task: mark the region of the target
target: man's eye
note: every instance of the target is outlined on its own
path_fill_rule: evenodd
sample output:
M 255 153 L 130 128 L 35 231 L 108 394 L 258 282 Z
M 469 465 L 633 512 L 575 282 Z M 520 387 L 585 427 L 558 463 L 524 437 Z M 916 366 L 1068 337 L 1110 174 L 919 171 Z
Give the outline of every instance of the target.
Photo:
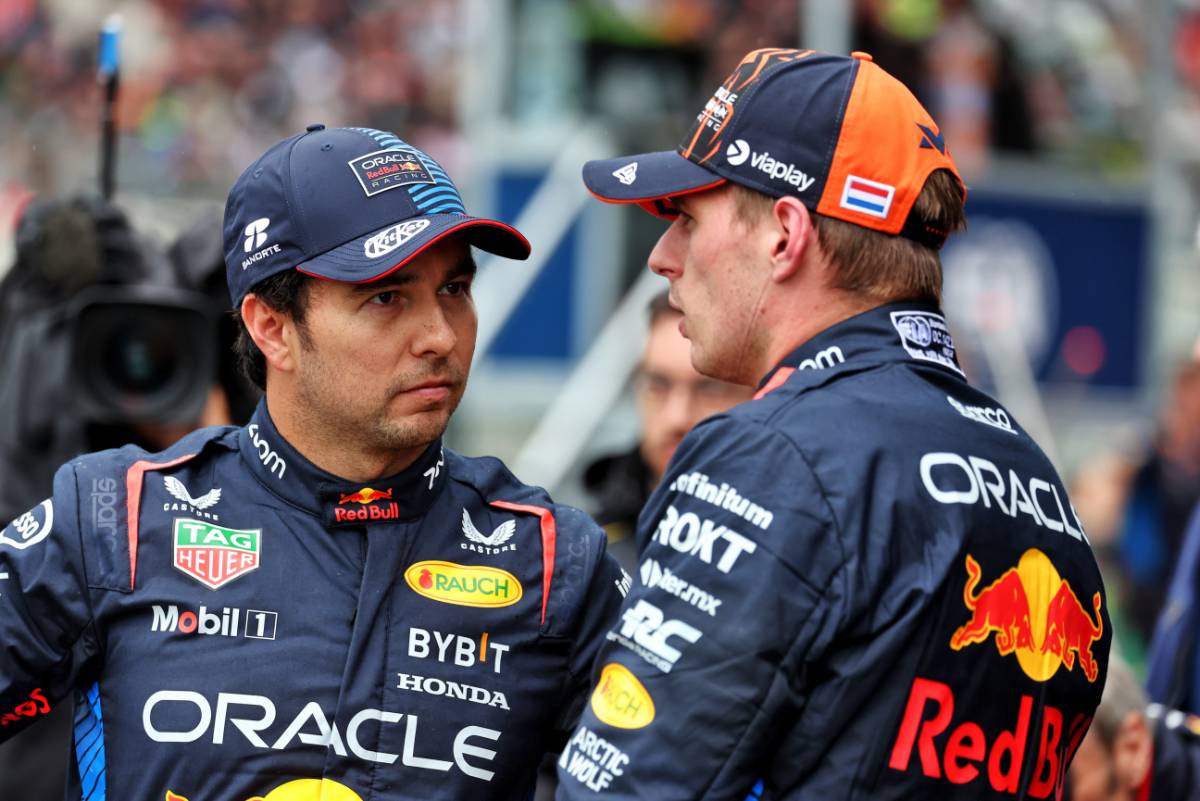
M 451 296 L 461 296 L 468 295 L 470 291 L 470 283 L 464 280 L 451 282 L 445 285 L 443 288 L 443 293 Z
M 384 291 L 372 296 L 369 302 L 378 305 L 390 305 L 396 301 L 397 293 L 393 291 Z

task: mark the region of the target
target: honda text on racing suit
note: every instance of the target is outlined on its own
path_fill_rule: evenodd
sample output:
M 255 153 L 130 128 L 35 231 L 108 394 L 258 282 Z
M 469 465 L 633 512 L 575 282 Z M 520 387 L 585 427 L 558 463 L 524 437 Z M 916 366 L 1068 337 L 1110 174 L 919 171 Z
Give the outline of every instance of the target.
M 641 572 L 598 660 L 590 705 L 559 761 L 560 799 L 894 799 L 1061 798 L 1066 768 L 1100 700 L 1112 633 L 1100 577 L 1088 540 L 1050 461 L 1004 409 L 963 380 L 945 322 L 934 307 L 908 303 L 877 308 L 830 328 L 794 352 L 768 376 L 756 399 L 701 423 L 687 436 L 640 519 Z
M 262 405 L 247 428 L 204 429 L 153 457 L 131 447 L 77 458 L 57 472 L 53 496 L 0 532 L 0 741 L 18 732 L 77 690 L 76 750 L 82 799 L 225 801 L 267 798 L 328 799 L 526 799 L 542 754 L 561 747 L 587 699 L 591 665 L 620 604 L 623 574 L 605 551 L 603 532 L 581 512 L 553 504 L 541 490 L 521 485 L 496 459 L 465 459 L 435 443 L 403 474 L 367 484 L 346 484 L 310 464 L 282 440 Z

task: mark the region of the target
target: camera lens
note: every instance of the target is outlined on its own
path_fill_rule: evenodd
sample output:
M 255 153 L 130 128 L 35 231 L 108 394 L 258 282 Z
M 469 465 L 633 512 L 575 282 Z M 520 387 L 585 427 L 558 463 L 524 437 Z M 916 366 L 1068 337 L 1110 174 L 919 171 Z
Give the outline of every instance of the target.
M 99 360 L 107 380 L 115 391 L 123 393 L 142 394 L 159 391 L 169 383 L 179 361 L 183 355 L 177 350 L 178 344 L 169 331 L 153 330 L 152 321 L 143 321 L 142 325 L 124 324 L 108 332 L 108 337 L 99 348 L 100 353 Z
M 213 380 L 213 325 L 200 298 L 185 292 L 147 287 L 123 287 L 90 292 L 76 314 L 73 338 L 73 377 L 76 398 L 87 417 L 98 422 L 191 422 L 198 416 Z

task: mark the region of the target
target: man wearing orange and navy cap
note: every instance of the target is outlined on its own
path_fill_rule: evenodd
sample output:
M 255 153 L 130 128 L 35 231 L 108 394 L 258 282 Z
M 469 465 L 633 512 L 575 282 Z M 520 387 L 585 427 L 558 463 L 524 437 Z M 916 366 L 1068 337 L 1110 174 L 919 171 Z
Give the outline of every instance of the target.
M 434 799 L 528 799 L 545 752 L 558 749 L 586 703 L 592 662 L 629 581 L 605 550 L 605 534 L 589 517 L 518 481 L 497 459 L 465 457 L 443 447 L 442 435 L 464 391 L 476 341 L 472 245 L 512 259 L 529 255 L 526 238 L 502 222 L 469 216 L 453 183 L 435 160 L 385 131 L 314 126 L 269 148 L 234 184 L 225 209 L 224 248 L 228 282 L 241 327 L 240 353 L 248 374 L 266 393 L 248 426 L 201 429 L 156 455 L 131 446 L 75 458 L 56 473 L 53 495 L 0 531 L 0 741 L 35 723 L 71 693 L 76 693 L 74 798 L 152 801 L 430 801 Z M 19 798 L 19 789 L 0 785 L 0 797 Z
M 592 193 L 609 202 L 636 203 L 671 222 L 649 257 L 649 269 L 668 278 L 695 368 L 714 378 L 759 386 L 754 399 L 698 424 L 683 441 L 639 520 L 640 575 L 597 662 L 591 703 L 559 761 L 560 799 L 951 799 L 1060 797 L 1066 770 L 1100 699 L 1112 634 L 1101 581 L 1088 540 L 1054 467 L 1009 412 L 966 382 L 942 311 L 939 247 L 964 224 L 965 190 L 939 128 L 906 88 L 861 53 L 848 57 L 771 48 L 750 53 L 708 100 L 678 150 L 587 163 L 583 177 Z

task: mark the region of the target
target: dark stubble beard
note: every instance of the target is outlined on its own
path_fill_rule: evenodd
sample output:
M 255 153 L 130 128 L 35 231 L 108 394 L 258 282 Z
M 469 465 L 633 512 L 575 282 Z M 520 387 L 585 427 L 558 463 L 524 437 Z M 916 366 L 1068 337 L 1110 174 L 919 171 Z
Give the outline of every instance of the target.
M 439 438 L 446 430 L 449 420 L 458 406 L 465 388 L 466 373 L 445 359 L 429 363 L 422 369 L 396 379 L 366 418 L 354 418 L 327 388 L 338 379 L 323 369 L 307 376 L 299 383 L 299 397 L 312 430 L 321 432 L 322 438 L 338 441 L 369 452 L 384 453 L 425 446 Z M 447 380 L 456 389 L 448 400 L 439 409 L 416 413 L 397 420 L 389 411 L 394 397 L 416 385 L 434 378 Z

